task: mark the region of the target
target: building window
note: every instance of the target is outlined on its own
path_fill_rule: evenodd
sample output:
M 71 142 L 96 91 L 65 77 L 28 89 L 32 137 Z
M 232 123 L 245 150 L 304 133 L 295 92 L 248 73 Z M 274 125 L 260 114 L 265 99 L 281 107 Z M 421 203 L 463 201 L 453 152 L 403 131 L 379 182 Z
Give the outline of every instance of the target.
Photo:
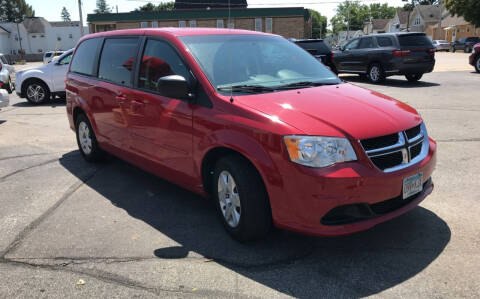
M 61 41 L 62 40 L 61 37 L 57 37 L 57 41 Z
M 71 34 L 69 34 L 69 38 L 73 38 L 73 35 Z
M 158 28 L 158 21 L 152 21 L 152 28 Z
M 256 18 L 255 21 L 255 31 L 262 31 L 262 19 L 260 18 Z
M 32 38 L 36 38 L 36 35 L 32 35 Z
M 468 25 L 467 28 L 466 32 L 470 32 L 470 27 Z
M 186 21 L 182 20 L 180 21 L 179 22 L 179 27 L 184 28 L 182 27 L 186 27 Z
M 217 19 L 217 28 L 224 28 L 224 20 L 222 19 Z
M 96 25 L 95 33 L 96 32 L 102 32 L 114 30 L 116 29 L 116 24 L 104 24 L 100 25 Z
M 272 33 L 273 29 L 273 22 L 272 18 L 266 18 L 265 21 L 265 31 L 268 33 Z
M 235 28 L 234 23 L 233 19 L 232 21 L 231 19 L 230 22 L 228 24 L 228 28 L 230 29 L 234 29 Z
M 43 37 L 41 38 L 45 37 L 43 34 L 39 37 Z
M 420 25 L 421 21 L 420 23 L 420 18 L 417 17 L 414 21 L 414 25 Z
M 141 22 L 140 24 L 141 28 L 147 28 L 148 26 L 148 22 Z
M 190 20 L 189 22 L 189 26 L 192 27 L 197 27 L 196 20 Z

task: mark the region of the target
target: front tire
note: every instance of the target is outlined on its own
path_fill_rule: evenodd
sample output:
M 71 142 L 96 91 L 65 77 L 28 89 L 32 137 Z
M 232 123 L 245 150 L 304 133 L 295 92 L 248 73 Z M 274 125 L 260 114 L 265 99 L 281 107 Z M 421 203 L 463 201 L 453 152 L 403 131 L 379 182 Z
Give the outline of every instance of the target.
M 25 89 L 25 92 L 27 100 L 31 103 L 35 105 L 41 104 L 48 101 L 49 100 L 51 95 L 48 86 L 44 83 L 40 81 L 32 81 L 27 84 L 27 85 Z
M 81 114 L 77 116 L 76 125 L 76 137 L 78 146 L 81 153 L 84 158 L 89 162 L 96 162 L 101 160 L 104 156 L 104 152 L 99 148 L 94 131 L 88 119 L 85 114 Z
M 214 172 L 213 189 L 218 214 L 225 228 L 230 234 L 234 238 L 240 241 L 249 241 L 264 238 L 268 233 L 271 227 L 272 220 L 268 197 L 262 179 L 254 167 L 244 158 L 238 155 L 228 155 L 218 160 Z
M 423 74 L 409 74 L 405 75 L 406 79 L 410 82 L 416 82 L 420 80 L 422 78 Z
M 376 63 L 374 64 L 373 64 L 369 67 L 367 75 L 370 82 L 375 84 L 380 83 L 385 81 L 386 77 L 385 73 L 381 65 Z
M 475 60 L 475 64 L 474 62 L 476 72 L 479 73 L 480 73 L 480 55 L 478 55 Z
M 452 53 L 455 53 L 456 51 L 456 50 L 455 46 L 452 46 Z

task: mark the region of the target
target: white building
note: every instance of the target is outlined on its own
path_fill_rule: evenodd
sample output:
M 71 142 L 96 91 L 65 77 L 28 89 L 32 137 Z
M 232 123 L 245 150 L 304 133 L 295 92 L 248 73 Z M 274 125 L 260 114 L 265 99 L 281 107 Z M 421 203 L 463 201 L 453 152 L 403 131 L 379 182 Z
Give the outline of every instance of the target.
M 18 24 L 14 23 L 0 23 L 0 53 L 7 54 L 18 54 L 21 48 L 25 51 L 25 54 L 42 54 L 47 51 L 56 50 L 66 50 L 74 47 L 80 38 L 80 30 L 78 21 L 70 22 L 49 22 L 41 17 L 34 17 L 32 18 L 27 18 L 22 22 Z

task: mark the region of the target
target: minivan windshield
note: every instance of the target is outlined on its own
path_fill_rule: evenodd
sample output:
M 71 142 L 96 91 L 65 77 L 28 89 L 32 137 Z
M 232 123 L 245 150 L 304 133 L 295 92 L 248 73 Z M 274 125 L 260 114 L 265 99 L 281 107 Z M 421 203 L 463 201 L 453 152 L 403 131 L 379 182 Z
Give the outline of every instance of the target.
M 260 35 L 208 35 L 186 36 L 180 38 L 192 54 L 213 86 L 219 91 L 248 92 L 270 92 L 278 89 L 301 88 L 312 86 L 340 84 L 341 80 L 326 67 L 305 51 L 294 44 L 281 37 Z

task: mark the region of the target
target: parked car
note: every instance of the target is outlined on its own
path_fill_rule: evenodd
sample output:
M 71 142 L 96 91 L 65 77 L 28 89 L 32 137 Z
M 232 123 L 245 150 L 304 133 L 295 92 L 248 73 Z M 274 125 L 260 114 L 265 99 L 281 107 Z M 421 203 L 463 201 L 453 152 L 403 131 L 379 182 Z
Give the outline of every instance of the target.
M 4 108 L 8 106 L 9 104 L 9 95 L 7 91 L 3 89 L 0 89 L 0 108 Z
M 44 53 L 43 59 L 43 63 L 45 64 L 49 63 L 55 58 L 63 54 L 65 52 L 63 51 L 48 51 Z
M 445 40 L 433 40 L 432 44 L 434 45 L 436 51 L 445 51 L 449 52 L 450 50 L 450 43 L 449 43 Z
M 66 108 L 70 126 L 75 132 L 80 153 L 89 162 L 97 161 L 107 152 L 201 195 L 213 197 L 219 217 L 227 231 L 240 241 L 265 237 L 272 224 L 278 227 L 316 235 L 340 235 L 361 231 L 398 216 L 417 206 L 433 189 L 431 177 L 436 161 L 436 142 L 428 136 L 425 124 L 415 109 L 384 95 L 344 82 L 308 53 L 282 37 L 265 33 L 229 29 L 197 28 L 158 28 L 111 31 L 84 36 L 77 45 L 66 80 L 67 100 Z
M 67 71 L 73 53 L 73 49 L 67 51 L 60 56 L 54 59 L 51 63 L 37 67 L 24 70 L 17 72 L 16 77 L 16 93 L 22 98 L 26 98 L 31 104 L 40 104 L 50 100 L 52 96 L 56 96 L 65 97 L 65 80 Z
M 304 49 L 316 58 L 325 65 L 329 67 L 332 71 L 336 72 L 334 64 L 332 60 L 332 51 L 328 45 L 321 39 L 295 39 L 292 41 L 299 46 Z
M 0 87 L 1 89 L 5 89 L 10 94 L 13 92 L 14 88 L 14 84 L 12 80 L 12 76 L 13 76 L 15 72 L 15 68 L 11 65 L 9 63 L 7 59 L 4 55 L 0 53 Z
M 472 50 L 474 45 L 480 42 L 480 37 L 468 37 L 466 38 L 462 38 L 452 43 L 452 52 L 454 52 L 457 50 L 464 50 L 465 53 L 470 53 Z
M 472 53 L 469 57 L 469 63 L 473 66 L 475 67 L 476 72 L 480 73 L 480 43 L 476 43 L 478 44 L 474 45 Z
M 333 60 L 338 73 L 355 73 L 367 77 L 373 83 L 379 83 L 384 81 L 386 77 L 394 75 L 405 75 L 408 81 L 413 82 L 420 80 L 424 73 L 432 72 L 435 64 L 435 48 L 429 38 L 423 33 L 409 33 L 393 33 L 369 35 L 354 39 L 349 42 L 338 51 L 333 51 Z

